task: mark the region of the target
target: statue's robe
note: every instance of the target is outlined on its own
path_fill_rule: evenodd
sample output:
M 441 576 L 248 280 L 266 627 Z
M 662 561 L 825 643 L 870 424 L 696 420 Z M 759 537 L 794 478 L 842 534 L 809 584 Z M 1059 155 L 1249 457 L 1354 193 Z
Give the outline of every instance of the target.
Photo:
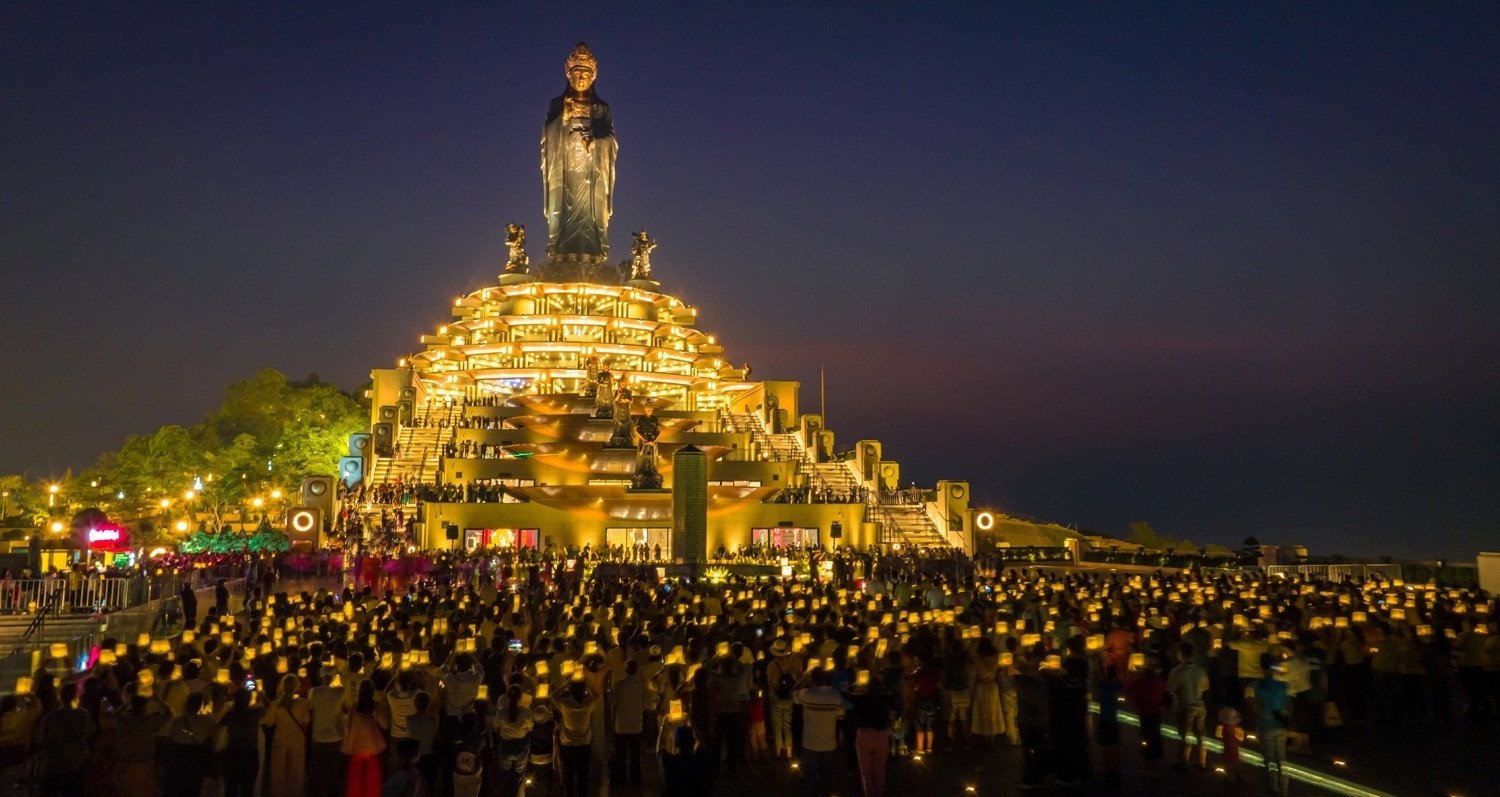
M 541 141 L 541 159 L 545 215 L 548 225 L 548 254 L 599 259 L 608 255 L 607 229 L 611 213 L 618 144 L 614 134 L 609 106 L 590 90 L 584 98 L 572 100 L 588 109 L 588 117 L 570 117 L 566 112 L 568 94 L 554 98 L 550 104 Z

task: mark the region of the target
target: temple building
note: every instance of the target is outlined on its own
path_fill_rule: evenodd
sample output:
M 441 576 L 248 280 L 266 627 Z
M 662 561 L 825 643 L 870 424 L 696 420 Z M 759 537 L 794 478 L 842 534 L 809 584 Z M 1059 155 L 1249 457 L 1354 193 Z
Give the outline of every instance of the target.
M 568 88 L 549 107 L 541 142 L 544 210 L 548 226 L 546 258 L 533 267 L 525 248 L 525 226 L 509 225 L 507 262 L 495 283 L 454 297 L 448 321 L 420 337 L 420 349 L 372 373 L 370 434 L 353 442 L 340 474 L 350 486 L 433 485 L 406 512 L 417 512 L 411 543 L 424 548 L 515 546 L 643 545 L 666 560 L 695 554 L 682 550 L 684 515 L 704 515 L 707 551 L 748 546 L 877 545 L 973 547 L 976 518 L 966 481 L 941 481 L 924 489 L 902 486 L 900 464 L 886 457 L 878 439 L 839 444 L 795 381 L 751 379 L 749 364 L 735 364 L 720 340 L 703 331 L 698 310 L 670 294 L 651 267 L 654 242 L 644 230 L 631 235 L 630 256 L 610 262 L 608 240 L 617 148 L 609 108 L 593 90 L 598 61 L 580 44 L 566 61 Z M 674 264 L 666 281 L 687 281 L 692 275 Z M 673 473 L 684 460 L 698 477 Z

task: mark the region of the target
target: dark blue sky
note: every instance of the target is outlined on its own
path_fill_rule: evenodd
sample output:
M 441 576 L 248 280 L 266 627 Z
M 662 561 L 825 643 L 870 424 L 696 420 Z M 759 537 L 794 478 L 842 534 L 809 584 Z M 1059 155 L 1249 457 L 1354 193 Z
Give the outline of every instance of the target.
M 0 366 L 0 472 L 58 473 L 161 423 L 194 421 L 219 401 L 223 387 L 265 365 L 353 385 L 416 346 L 416 335 L 442 321 L 452 295 L 492 280 L 502 265 L 505 221 L 542 228 L 536 139 L 571 45 L 586 39 L 600 58 L 599 93 L 612 105 L 621 144 L 613 242 L 644 225 L 660 240 L 657 273 L 759 377 L 828 378 L 828 416 L 842 446 L 875 435 L 915 479 L 970 478 L 979 497 L 1009 511 L 1114 532 L 1139 519 L 1198 542 L 1236 543 L 1247 534 L 1350 552 L 1463 556 L 1500 546 L 1500 18 L 1495 4 L 1110 4 L 1105 6 L 910 4 L 549 4 L 568 11 L 538 15 L 492 7 L 293 6 L 6 3 L 0 12 Z

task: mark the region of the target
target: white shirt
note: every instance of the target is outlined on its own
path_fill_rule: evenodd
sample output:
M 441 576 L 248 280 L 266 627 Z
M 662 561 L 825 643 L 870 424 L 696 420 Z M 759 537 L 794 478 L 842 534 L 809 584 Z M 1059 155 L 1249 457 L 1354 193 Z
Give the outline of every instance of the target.
M 794 693 L 794 701 L 803 706 L 803 747 L 811 752 L 826 752 L 836 750 L 838 741 L 837 722 L 844 712 L 847 705 L 846 701 L 831 686 L 817 686 L 800 690 Z

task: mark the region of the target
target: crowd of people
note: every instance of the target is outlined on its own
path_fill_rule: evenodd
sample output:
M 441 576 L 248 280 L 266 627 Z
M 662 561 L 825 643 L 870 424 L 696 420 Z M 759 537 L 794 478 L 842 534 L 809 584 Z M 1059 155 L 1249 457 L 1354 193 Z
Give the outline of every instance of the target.
M 503 445 L 484 443 L 466 439 L 445 442 L 442 449 L 444 458 L 500 459 L 506 453 Z
M 351 505 L 358 506 L 364 504 L 387 506 L 413 506 L 420 502 L 455 503 L 499 503 L 507 500 L 508 495 L 501 484 L 474 481 L 461 484 L 437 484 L 425 482 L 408 482 L 399 480 L 391 483 L 373 485 L 352 496 Z
M 586 548 L 567 560 L 546 550 L 432 554 L 397 582 L 368 580 L 401 558 L 350 560 L 350 573 L 324 588 L 285 589 L 268 569 L 248 583 L 243 609 L 231 613 L 227 594 L 171 638 L 101 641 L 86 672 L 39 670 L 0 701 L 0 794 L 25 774 L 46 794 L 197 795 L 205 780 L 218 779 L 228 795 L 515 795 L 524 787 L 575 797 L 603 779 L 623 787 L 642 782 L 646 756 L 656 757 L 663 795 L 709 795 L 719 780 L 739 778 L 750 758 L 783 759 L 798 770 L 810 796 L 851 792 L 883 797 L 889 761 L 908 755 L 940 762 L 949 747 L 1019 745 L 1023 788 L 1120 776 L 1120 708 L 1139 716 L 1142 768 L 1164 759 L 1161 726 L 1175 726 L 1188 741 L 1175 751 L 1173 768 L 1215 765 L 1234 775 L 1240 741 L 1260 746 L 1272 789 L 1284 789 L 1286 747 L 1310 744 L 1343 723 L 1493 718 L 1500 707 L 1500 636 L 1490 633 L 1497 605 L 1487 593 L 1378 580 L 1334 582 L 1229 571 L 1139 573 L 1005 569 L 1002 562 L 961 555 L 807 549 L 809 579 L 735 574 L 731 565 L 689 579 L 665 577 L 655 567 L 615 568 L 620 550 Z M 1202 741 L 1214 735 L 1224 744 L 1212 763 Z
M 773 499 L 774 503 L 818 504 L 823 503 L 867 503 L 870 497 L 870 488 L 860 485 L 854 485 L 845 490 L 827 486 L 802 486 L 783 489 Z

